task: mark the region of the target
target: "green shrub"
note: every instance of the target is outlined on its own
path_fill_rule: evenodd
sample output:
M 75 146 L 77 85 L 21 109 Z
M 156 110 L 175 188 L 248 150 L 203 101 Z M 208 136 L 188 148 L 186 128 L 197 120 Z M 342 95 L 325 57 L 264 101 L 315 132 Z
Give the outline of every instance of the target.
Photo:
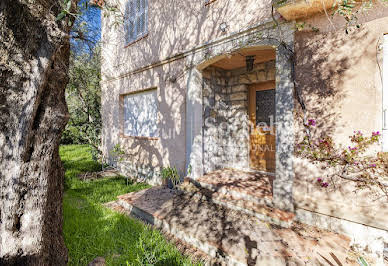
M 169 179 L 172 183 L 174 188 L 181 182 L 180 177 L 178 171 L 176 167 L 169 167 L 171 166 L 163 168 L 162 167 L 161 174 L 162 179 L 168 181 Z

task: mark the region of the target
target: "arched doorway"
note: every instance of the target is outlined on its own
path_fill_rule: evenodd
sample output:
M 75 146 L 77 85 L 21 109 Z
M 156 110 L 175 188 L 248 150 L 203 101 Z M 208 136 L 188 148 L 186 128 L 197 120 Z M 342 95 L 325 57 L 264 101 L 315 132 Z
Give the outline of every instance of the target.
M 276 142 L 275 117 L 276 113 L 275 104 L 275 65 L 276 50 L 272 47 L 253 47 L 240 49 L 230 53 L 207 62 L 206 67 L 201 70 L 204 83 L 202 95 L 203 99 L 203 156 L 204 174 L 216 170 L 226 168 L 248 169 L 274 173 L 276 168 Z
M 244 145 L 243 141 L 236 145 L 234 149 L 229 149 L 231 141 L 217 142 L 209 146 L 212 141 L 209 137 L 214 137 L 216 130 L 208 130 L 212 127 L 222 129 L 220 126 L 214 127 L 215 122 L 224 125 L 224 129 L 232 128 L 234 130 L 229 130 L 230 135 L 249 136 L 249 132 L 246 126 L 249 122 L 248 109 L 248 96 L 246 96 L 245 111 L 234 108 L 233 104 L 224 104 L 223 97 L 229 93 L 236 93 L 232 99 L 244 103 L 237 98 L 244 97 L 238 90 L 245 86 L 245 94 L 248 95 L 248 83 L 242 82 L 243 87 L 235 86 L 228 86 L 229 91 L 223 88 L 225 84 L 225 72 L 229 81 L 233 82 L 237 80 L 242 81 L 255 77 L 246 69 L 247 57 L 251 54 L 245 54 L 241 52 L 256 52 L 264 55 L 266 50 L 273 55 L 274 60 L 265 60 L 262 64 L 273 64 L 273 67 L 269 67 L 268 75 L 272 75 L 271 80 L 265 77 L 265 81 L 275 81 L 275 121 L 276 125 L 275 138 L 275 163 L 273 189 L 273 203 L 277 208 L 293 210 L 292 195 L 293 180 L 295 175 L 293 166 L 294 150 L 294 91 L 292 77 L 292 64 L 290 60 L 290 52 L 293 46 L 293 29 L 287 23 L 282 29 L 290 33 L 286 38 L 280 37 L 281 31 L 271 28 L 264 29 L 266 36 L 271 35 L 271 38 L 262 38 L 262 29 L 258 28 L 247 33 L 237 35 L 195 49 L 186 59 L 187 72 L 186 117 L 186 168 L 192 170 L 190 177 L 194 179 L 199 178 L 206 172 L 215 168 L 221 169 L 231 156 L 235 159 L 234 164 L 239 164 L 243 168 L 249 168 L 249 149 L 244 151 L 244 147 L 249 147 L 249 143 Z M 244 71 L 242 75 L 232 78 L 229 70 L 221 67 Z M 209 87 L 215 88 L 219 95 L 209 97 L 208 92 L 212 91 Z M 267 75 L 265 70 L 260 70 L 257 74 L 260 78 Z M 230 115 L 227 120 L 218 116 L 219 112 Z M 239 127 L 233 128 L 227 121 L 231 121 Z M 211 117 L 211 124 L 206 124 L 207 117 Z M 217 105 L 217 110 L 205 107 Z M 288 47 L 283 46 L 282 42 L 287 43 Z M 223 145 L 227 148 L 221 149 L 219 145 Z M 238 116 L 238 112 L 245 115 Z M 208 80 L 215 82 L 206 82 Z

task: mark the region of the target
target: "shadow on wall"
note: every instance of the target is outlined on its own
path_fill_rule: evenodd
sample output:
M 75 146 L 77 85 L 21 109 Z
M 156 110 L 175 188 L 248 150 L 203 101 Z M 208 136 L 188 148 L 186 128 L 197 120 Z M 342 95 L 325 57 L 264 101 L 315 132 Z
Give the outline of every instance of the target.
M 187 71 L 189 70 L 185 63 L 185 58 L 145 71 L 129 75 L 119 79 L 106 82 L 105 89 L 103 93 L 103 142 L 105 154 L 111 162 L 112 158 L 109 154 L 116 144 L 120 144 L 126 153 L 120 166 L 128 175 L 155 183 L 160 183 L 158 173 L 161 167 L 176 166 L 181 175 L 185 175 L 185 131 Z M 150 15 L 149 28 L 150 32 L 156 29 L 160 30 L 160 34 L 152 34 L 152 38 L 148 37 L 123 50 L 116 47 L 117 51 L 124 51 L 125 53 L 114 58 L 105 58 L 104 62 L 110 60 L 119 61 L 123 66 L 118 67 L 118 73 L 123 73 L 133 70 L 134 64 L 124 66 L 126 58 L 131 56 L 131 48 L 136 47 L 136 61 L 146 65 L 155 61 L 155 55 L 162 57 L 163 54 L 173 55 L 181 47 L 185 47 L 192 43 L 192 37 L 195 36 L 195 43 L 200 43 L 205 22 L 207 31 L 211 30 L 211 36 L 215 35 L 219 28 L 219 24 L 227 18 L 223 15 L 229 7 L 228 3 L 218 10 L 218 17 L 209 17 L 207 8 L 198 9 L 198 4 L 193 1 L 180 1 L 176 0 L 164 5 L 161 1 L 153 2 L 152 12 L 158 11 L 158 15 Z M 121 111 L 119 105 L 119 95 L 146 89 L 157 87 L 158 111 L 158 120 L 157 124 L 159 135 L 157 139 L 142 139 L 130 137 L 120 137 L 120 122 Z M 185 21 L 190 27 L 191 31 L 187 32 L 182 31 L 183 24 L 179 24 L 172 18 L 173 14 L 180 17 L 192 18 L 194 21 Z M 124 45 L 123 34 L 121 38 L 112 41 L 116 42 L 115 46 Z
M 216 63 L 206 68 L 203 72 L 203 88 L 202 92 L 203 100 L 203 157 L 204 173 L 208 173 L 218 169 L 230 167 L 241 169 L 249 169 L 249 139 L 251 123 L 248 116 L 249 85 L 275 80 L 275 61 L 271 59 L 275 57 L 275 50 L 253 50 L 259 58 L 260 51 L 268 52 L 272 52 L 268 60 L 254 65 L 253 70 L 249 71 L 239 65 L 235 68 L 224 69 L 216 67 L 214 65 L 223 66 L 221 63 Z M 231 58 L 224 66 L 233 65 L 235 58 Z M 263 152 L 260 156 L 264 156 Z
M 370 30 L 366 25 L 359 30 L 346 34 L 342 31 L 331 33 L 321 34 L 301 32 L 296 33 L 296 75 L 297 85 L 301 91 L 308 111 L 308 118 L 313 118 L 317 120 L 317 125 L 313 133 L 315 135 L 327 134 L 333 136 L 336 143 L 347 147 L 349 141 L 348 136 L 352 135 L 354 130 L 361 130 L 367 134 L 379 130 L 381 109 L 380 81 L 377 77 L 376 48 L 379 37 L 377 33 Z M 332 179 L 336 185 L 332 185 L 330 178 L 331 172 L 320 165 L 314 165 L 306 160 L 297 158 L 294 163 L 296 173 L 293 190 L 295 204 L 298 207 L 356 222 L 369 225 L 388 230 L 388 199 L 380 189 L 360 189 L 355 183 L 337 178 Z M 296 141 L 300 141 L 303 137 L 302 112 L 298 103 L 295 116 L 296 114 Z M 329 188 L 322 188 L 316 184 L 319 177 L 330 183 Z
M 367 38 L 368 33 L 365 29 L 347 34 L 341 31 L 329 34 L 319 34 L 307 32 L 296 32 L 295 37 L 296 69 L 296 77 L 297 85 L 302 94 L 308 113 L 308 117 L 317 120 L 317 133 L 333 134 L 337 137 L 344 138 L 343 133 L 346 136 L 351 135 L 354 129 L 348 127 L 363 121 L 359 117 L 359 121 L 345 121 L 343 115 L 347 112 L 351 111 L 352 106 L 344 106 L 351 94 L 360 93 L 359 88 L 350 86 L 353 85 L 351 81 L 357 76 L 361 75 L 365 76 L 368 75 L 358 71 L 361 67 L 362 59 L 366 57 L 375 58 L 375 54 L 370 54 L 370 47 L 376 47 L 376 39 Z M 297 120 L 299 128 L 298 133 L 303 127 L 301 117 L 303 117 L 299 103 L 297 106 Z M 358 43 L 362 43 L 362 45 L 354 46 Z M 348 131 L 343 132 L 344 128 Z M 374 84 L 374 75 L 372 81 Z

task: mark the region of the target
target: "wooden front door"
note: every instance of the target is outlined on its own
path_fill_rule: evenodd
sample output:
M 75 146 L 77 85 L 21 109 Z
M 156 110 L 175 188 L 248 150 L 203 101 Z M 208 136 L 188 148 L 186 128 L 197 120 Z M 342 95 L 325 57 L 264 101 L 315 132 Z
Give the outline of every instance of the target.
M 249 115 L 251 124 L 250 137 L 250 166 L 252 169 L 270 172 L 275 172 L 275 154 L 276 150 L 275 117 L 275 81 L 259 83 L 249 86 Z

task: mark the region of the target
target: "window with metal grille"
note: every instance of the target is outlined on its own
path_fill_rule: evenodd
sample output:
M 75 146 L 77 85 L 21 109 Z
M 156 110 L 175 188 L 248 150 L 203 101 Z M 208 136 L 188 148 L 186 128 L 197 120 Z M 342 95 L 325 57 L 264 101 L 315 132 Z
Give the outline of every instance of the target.
M 126 4 L 125 11 L 125 41 L 127 45 L 143 37 L 147 34 L 148 30 L 148 0 L 128 0 Z
M 271 115 L 272 117 L 272 122 L 275 121 L 276 108 L 275 105 L 275 89 L 270 89 L 272 90 L 268 90 L 256 91 L 256 126 L 260 123 L 266 123 L 267 126 L 272 126 L 271 123 Z

